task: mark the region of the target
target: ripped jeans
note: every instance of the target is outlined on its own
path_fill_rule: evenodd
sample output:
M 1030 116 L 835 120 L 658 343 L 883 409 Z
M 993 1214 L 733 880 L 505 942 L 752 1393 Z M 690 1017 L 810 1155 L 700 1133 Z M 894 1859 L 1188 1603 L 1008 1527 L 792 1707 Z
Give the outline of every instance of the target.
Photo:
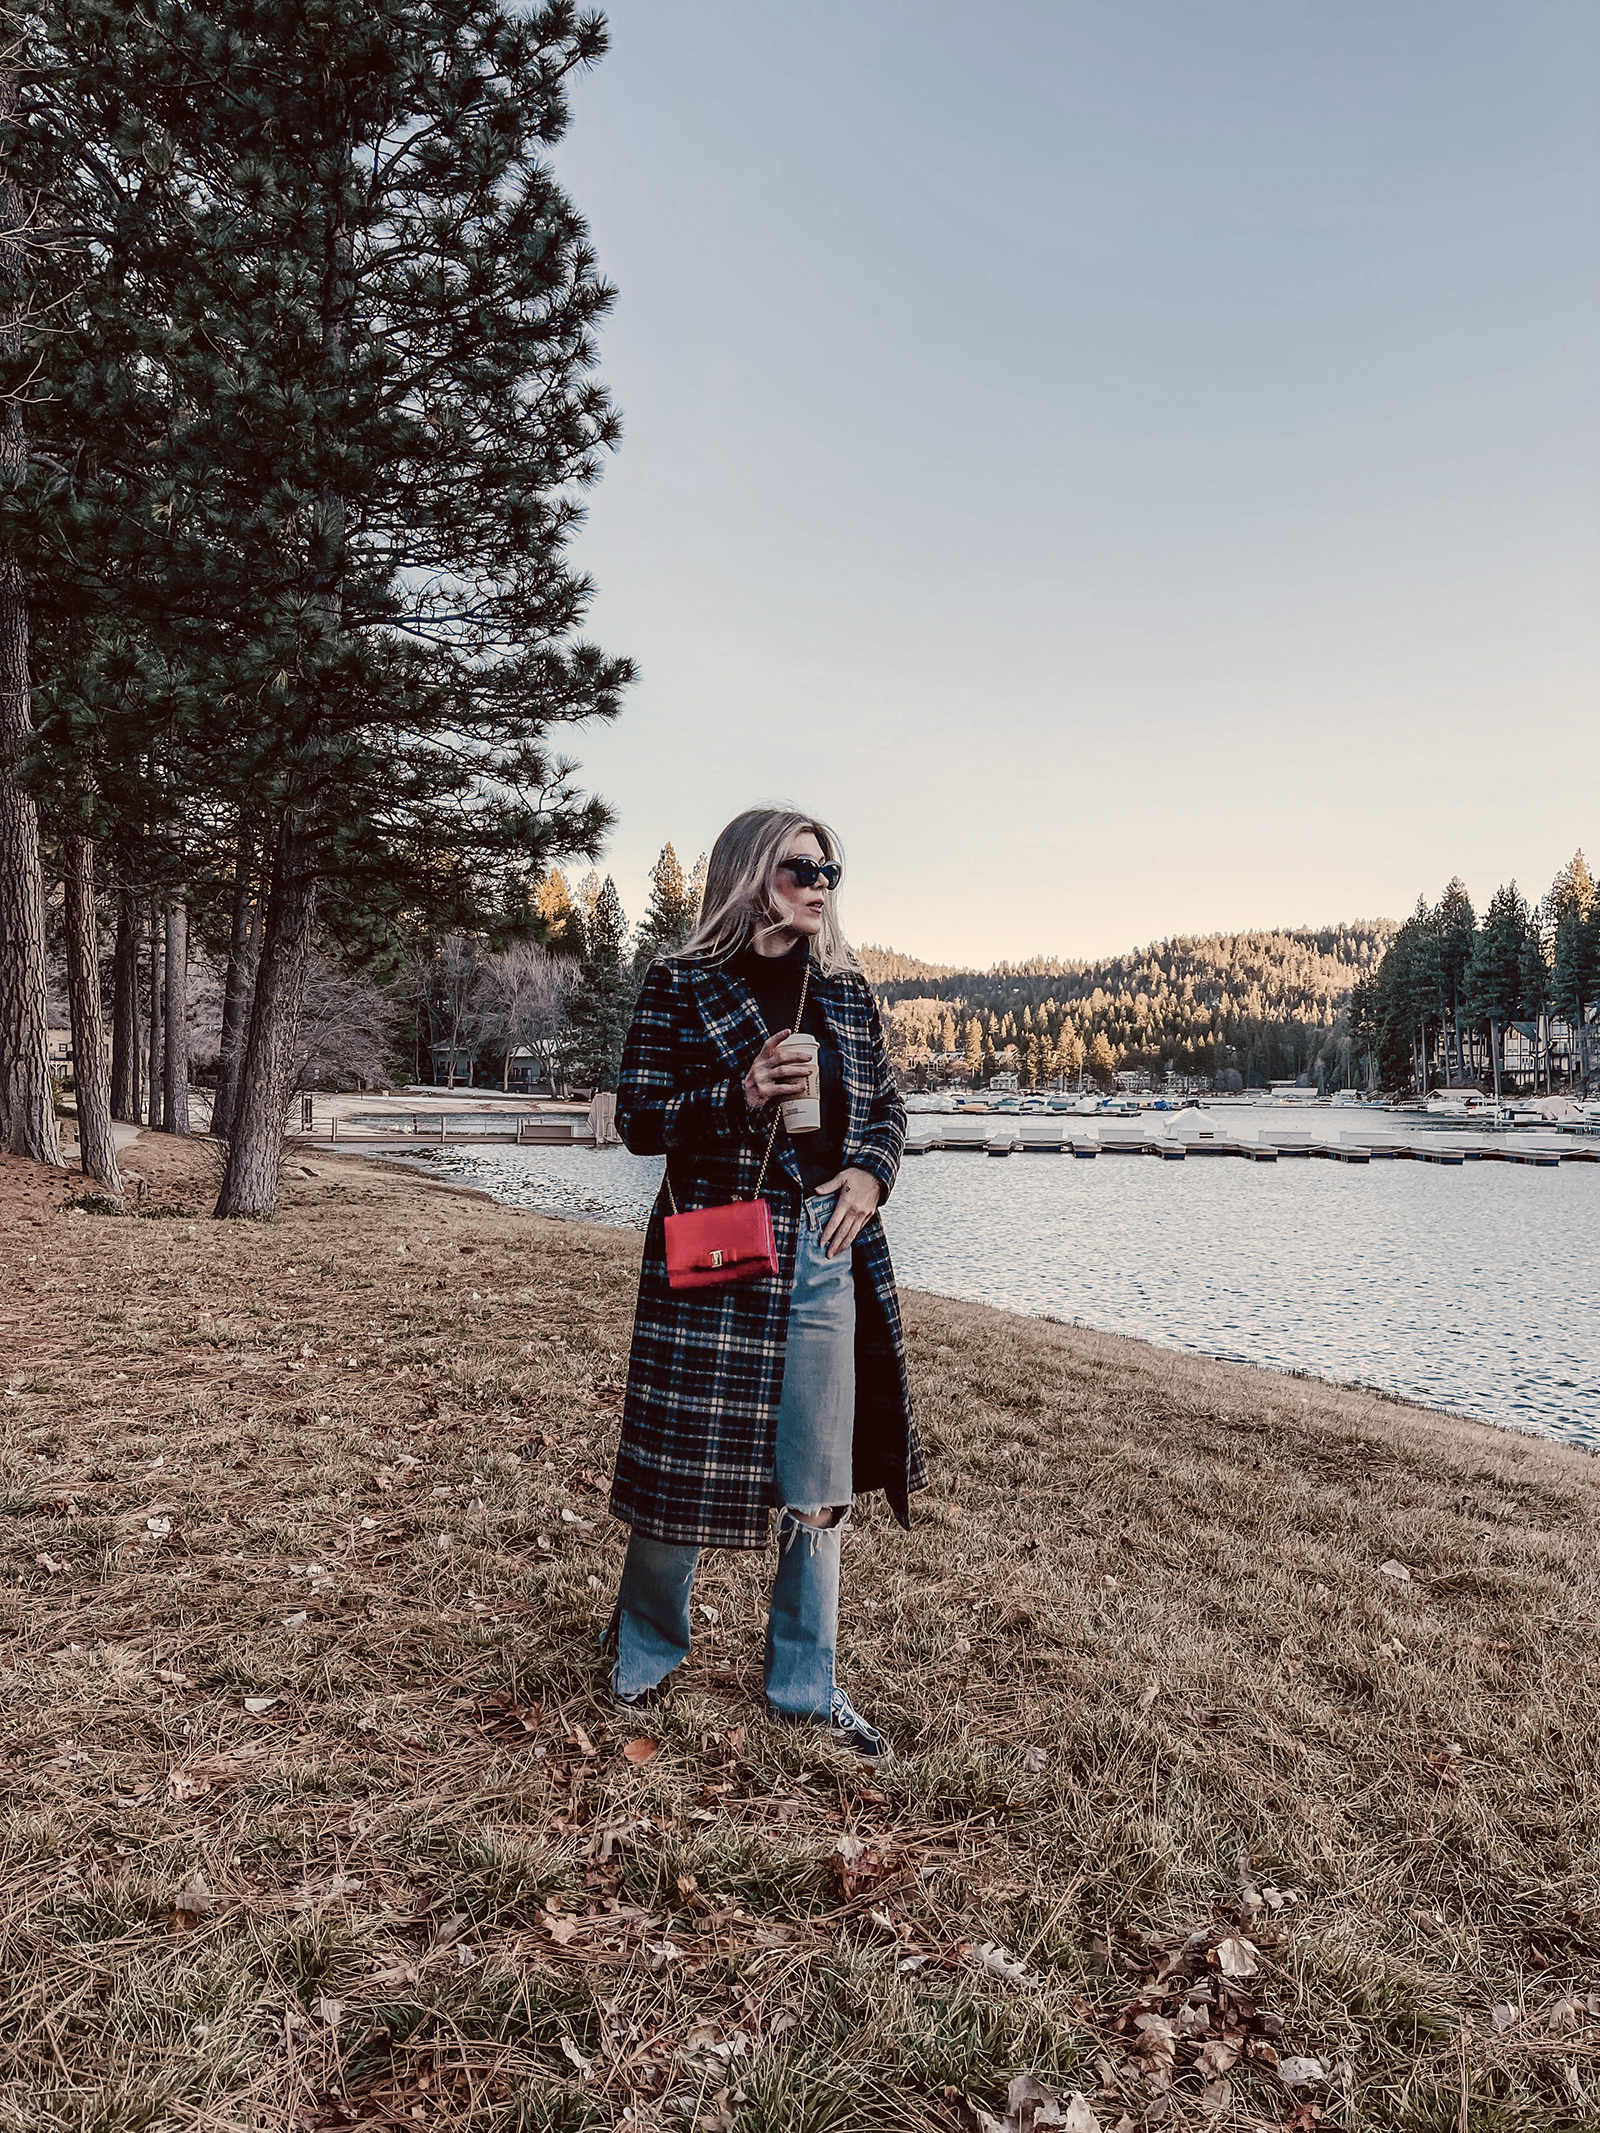
M 810 1197 L 802 1203 L 776 1436 L 774 1485 L 779 1503 L 778 1560 L 766 1631 L 765 1682 L 768 1703 L 787 1716 L 826 1719 L 833 1693 L 842 1539 L 852 1500 L 855 1300 L 851 1250 L 828 1260 L 820 1240 L 836 1201 L 832 1195 Z M 635 1530 L 630 1536 L 617 1604 L 608 1635 L 617 1652 L 610 1685 L 618 1695 L 634 1697 L 657 1685 L 687 1657 L 690 1647 L 690 1596 L 699 1550 L 691 1545 L 659 1542 Z M 816 1526 L 794 1516 L 822 1513 L 828 1522 Z

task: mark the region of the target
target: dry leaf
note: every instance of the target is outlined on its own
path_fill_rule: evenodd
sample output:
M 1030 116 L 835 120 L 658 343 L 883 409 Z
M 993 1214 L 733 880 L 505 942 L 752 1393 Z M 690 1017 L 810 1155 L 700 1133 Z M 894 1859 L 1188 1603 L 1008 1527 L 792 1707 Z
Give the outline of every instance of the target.
M 189 1882 L 174 1898 L 170 1926 L 174 1933 L 190 1930 L 215 1908 L 215 1897 L 209 1889 L 202 1872 L 196 1868 Z
M 36 1565 L 53 1575 L 60 1574 L 67 1570 L 68 1566 L 66 1561 L 46 1553 L 41 1553 L 35 1556 Z
M 1196 2062 L 1198 2070 L 1206 2080 L 1220 2080 L 1238 2061 L 1240 2053 L 1236 2047 L 1220 2038 L 1208 2039 L 1201 2049 Z
M 1133 2050 L 1156 2061 L 1170 2063 L 1176 2055 L 1177 2037 L 1173 2025 L 1163 2017 L 1147 2012 L 1137 2017 L 1134 2024 L 1136 2034 L 1133 2043 Z
M 1327 2069 L 1320 2059 L 1309 2057 L 1291 2057 L 1281 2060 L 1277 2070 L 1280 2078 L 1288 2087 L 1312 2086 L 1326 2079 Z
M 313 2001 L 310 2010 L 313 2016 L 330 2029 L 337 2028 L 343 2016 L 344 2010 L 343 2003 L 336 1999 L 322 1997 Z
M 1222 1975 L 1229 1978 L 1246 1978 L 1256 1975 L 1258 1970 L 1258 1951 L 1251 1941 L 1240 1938 L 1228 1938 L 1220 1942 L 1215 1951 L 1217 1966 Z
M 172 1521 L 164 1517 L 150 1517 L 145 1522 L 146 1530 L 156 1538 L 164 1538 L 170 1536 L 172 1529 Z
M 1399 1582 L 1410 1582 L 1413 1574 L 1406 1565 L 1398 1560 L 1390 1558 L 1383 1561 L 1380 1565 L 1380 1573 Z
M 1032 1773 L 1039 1773 L 1047 1768 L 1049 1760 L 1048 1752 L 1043 1746 L 1031 1745 L 1024 1749 L 1022 1758 L 1024 1769 Z
M 1006 2115 L 1002 2120 L 968 2101 L 967 2108 L 980 2133 L 1102 2133 L 1100 2122 L 1087 2098 L 1079 2091 L 1064 2097 L 1030 2074 L 1015 2076 L 1008 2085 Z
M 248 1697 L 243 1700 L 243 1708 L 248 1713 L 259 1715 L 268 1711 L 281 1701 L 281 1696 L 274 1695 L 265 1697 Z
M 661 1740 L 651 1737 L 638 1737 L 626 1743 L 622 1750 L 623 1757 L 635 1766 L 641 1766 L 653 1760 L 660 1750 Z
M 1515 2025 L 1519 2019 L 1518 2009 L 1508 2003 L 1503 2003 L 1491 2009 L 1490 2018 L 1495 2033 L 1502 2033 Z
M 964 1944 L 961 1953 L 962 1960 L 969 1965 L 997 1979 L 1023 1989 L 1035 1989 L 1041 1980 L 1026 1971 L 1020 1960 L 998 1944 L 991 1941 Z
M 561 2048 L 564 2055 L 577 2070 L 581 2078 L 586 2080 L 591 2078 L 593 2073 L 593 2063 L 584 2056 L 574 2040 L 564 2036 L 561 2040 Z

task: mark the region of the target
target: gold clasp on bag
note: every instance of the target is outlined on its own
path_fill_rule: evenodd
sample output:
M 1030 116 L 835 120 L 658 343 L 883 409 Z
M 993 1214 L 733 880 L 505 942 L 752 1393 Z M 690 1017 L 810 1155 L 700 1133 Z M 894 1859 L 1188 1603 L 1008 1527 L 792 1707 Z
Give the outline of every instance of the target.
M 714 1268 L 719 1268 L 723 1265 L 724 1256 L 722 1250 L 714 1250 L 710 1256 L 710 1265 Z

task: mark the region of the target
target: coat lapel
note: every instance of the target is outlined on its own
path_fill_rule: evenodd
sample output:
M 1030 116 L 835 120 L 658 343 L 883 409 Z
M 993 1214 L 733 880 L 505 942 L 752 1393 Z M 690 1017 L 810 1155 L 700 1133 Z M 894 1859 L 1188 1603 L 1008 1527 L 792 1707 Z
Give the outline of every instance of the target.
M 752 994 L 742 983 L 719 966 L 702 964 L 692 966 L 694 987 L 701 1006 L 706 1034 L 730 1072 L 742 1079 L 753 1055 L 760 1050 L 768 1035 Z

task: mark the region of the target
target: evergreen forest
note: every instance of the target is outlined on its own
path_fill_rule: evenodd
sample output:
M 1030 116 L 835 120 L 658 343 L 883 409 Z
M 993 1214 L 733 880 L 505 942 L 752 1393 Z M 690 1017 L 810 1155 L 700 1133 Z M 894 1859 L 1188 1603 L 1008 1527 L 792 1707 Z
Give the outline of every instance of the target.
M 1512 881 L 1497 888 L 1480 918 L 1459 878 L 1451 880 L 1435 906 L 1420 897 L 1414 913 L 1396 930 L 1380 965 L 1356 985 L 1349 1014 L 1381 1086 L 1421 1093 L 1436 1087 L 1484 1087 L 1500 1092 L 1507 1083 L 1551 1090 L 1559 1083 L 1583 1089 L 1600 1064 L 1600 896 L 1581 849 L 1560 871 L 1543 897 L 1531 902 Z
M 1480 918 L 1459 878 L 1400 925 L 1378 920 L 1325 928 L 1174 938 L 1114 959 L 1001 963 L 983 974 L 922 962 L 889 949 L 865 948 L 860 958 L 880 1002 L 894 1055 L 908 1079 L 925 1086 L 1014 1072 L 1023 1086 L 1083 1078 L 1108 1087 L 1118 1072 L 1203 1087 L 1264 1086 L 1277 1080 L 1420 1095 L 1434 1087 L 1582 1088 L 1600 1067 L 1600 897 L 1581 850 L 1531 903 L 1513 883 L 1497 888 Z
M 1108 1087 L 1116 1072 L 1147 1073 L 1159 1086 L 1169 1075 L 1207 1085 L 1237 1075 L 1239 1087 L 1319 1075 L 1327 1086 L 1355 1085 L 1364 1070 L 1348 1012 L 1353 989 L 1381 965 L 1395 929 L 1389 923 L 1360 921 L 1326 928 L 1178 937 L 1117 957 L 1095 960 L 1036 959 L 977 972 L 951 970 L 871 947 L 860 956 L 883 1011 L 893 1054 L 912 1082 L 985 1079 L 997 1071 L 1016 1072 L 1022 1085 L 1083 1078 Z

